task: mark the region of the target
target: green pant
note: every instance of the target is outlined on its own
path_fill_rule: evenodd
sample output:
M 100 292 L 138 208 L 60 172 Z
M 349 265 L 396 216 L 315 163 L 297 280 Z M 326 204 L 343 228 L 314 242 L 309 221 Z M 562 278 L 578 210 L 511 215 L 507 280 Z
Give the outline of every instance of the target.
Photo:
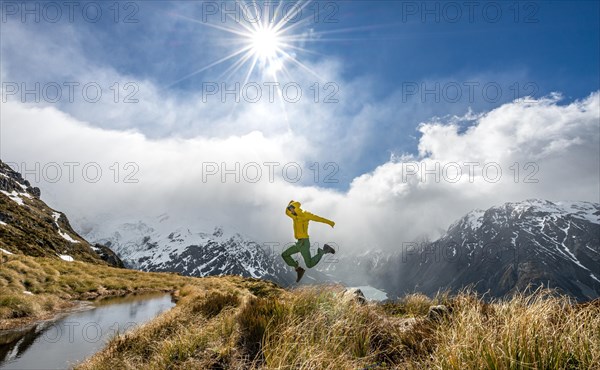
M 299 266 L 298 262 L 290 256 L 297 253 L 301 253 L 307 267 L 307 268 L 311 268 L 317 264 L 321 259 L 325 252 L 319 247 L 315 256 L 311 256 L 310 251 L 310 242 L 308 238 L 304 239 L 298 239 L 297 243 L 287 249 L 282 253 L 282 257 L 286 263 L 290 266 L 295 268 Z

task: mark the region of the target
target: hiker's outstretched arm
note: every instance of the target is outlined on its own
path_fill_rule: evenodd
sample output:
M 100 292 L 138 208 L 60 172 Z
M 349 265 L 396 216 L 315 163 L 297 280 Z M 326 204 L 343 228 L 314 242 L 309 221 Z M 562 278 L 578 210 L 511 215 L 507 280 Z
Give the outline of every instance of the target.
M 304 213 L 307 219 L 314 221 L 329 224 L 332 228 L 335 224 L 336 223 L 330 220 L 311 213 L 305 211 Z

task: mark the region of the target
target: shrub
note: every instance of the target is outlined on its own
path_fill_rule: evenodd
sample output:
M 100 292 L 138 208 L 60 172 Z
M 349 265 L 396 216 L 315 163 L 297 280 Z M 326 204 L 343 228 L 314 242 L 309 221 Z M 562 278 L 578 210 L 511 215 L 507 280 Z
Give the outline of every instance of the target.
M 285 317 L 287 310 L 286 306 L 277 299 L 271 298 L 251 298 L 240 311 L 237 318 L 241 333 L 240 338 L 240 344 L 250 359 L 256 359 L 261 360 L 259 355 L 261 351 L 263 340 L 268 326 L 272 331 L 276 330 Z
M 3 289 L 0 293 L 0 307 L 2 310 L 4 317 L 1 318 L 17 318 L 35 315 L 41 311 L 41 308 L 36 299 L 27 295 L 17 293 Z
M 195 304 L 192 305 L 191 309 L 194 313 L 198 312 L 210 319 L 211 318 L 217 315 L 226 307 L 236 307 L 240 304 L 240 300 L 238 295 L 230 293 L 225 294 L 218 292 L 210 292 L 207 296 L 203 297 L 196 297 L 199 301 Z

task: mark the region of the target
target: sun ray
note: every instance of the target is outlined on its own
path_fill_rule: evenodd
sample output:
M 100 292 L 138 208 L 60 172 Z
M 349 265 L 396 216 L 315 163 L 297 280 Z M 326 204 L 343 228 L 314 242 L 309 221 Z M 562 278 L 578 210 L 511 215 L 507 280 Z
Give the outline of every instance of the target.
M 281 43 L 281 45 L 286 47 L 292 49 L 308 53 L 316 55 L 322 55 L 324 54 L 315 51 L 304 48 L 287 43 Z
M 236 18 L 232 18 L 230 13 L 226 13 L 227 16 L 245 29 L 249 32 L 251 32 L 254 30 L 252 29 L 254 26 L 254 22 L 249 22 L 249 23 L 252 27 L 252 28 L 247 26 L 246 24 L 242 22 L 238 22 Z M 247 12 L 248 9 L 245 7 L 246 5 L 245 3 L 239 0 L 235 0 L 236 4 L 241 7 L 244 17 L 244 19 L 247 20 L 248 13 Z M 255 18 L 253 19 L 258 19 L 258 16 L 255 12 Z
M 226 75 L 227 78 L 231 77 L 239 68 L 245 64 L 247 60 L 249 60 L 252 56 L 252 52 L 248 51 L 245 55 L 233 64 L 219 76 L 219 80 L 220 79 Z
M 274 27 L 275 30 L 278 31 L 286 24 L 287 13 Z M 296 10 L 294 17 L 299 14 L 301 14 L 302 10 L 312 2 L 313 1 L 309 0 L 304 3 L 300 8 Z M 294 23 L 292 23 L 292 24 L 287 27 L 293 27 Z M 289 23 L 289 20 L 293 19 L 293 16 L 292 18 L 288 18 L 287 20 Z M 303 18 L 306 19 L 311 19 L 309 18 Z
M 291 61 L 295 63 L 303 69 L 319 79 L 320 81 L 324 81 L 325 79 L 320 76 L 306 65 L 299 61 L 288 53 L 283 50 L 280 50 L 282 54 L 283 54 L 288 57 Z
M 250 49 L 251 48 L 250 46 L 246 46 L 246 47 L 236 51 L 231 54 L 216 61 L 189 74 L 174 82 L 167 86 L 169 86 L 170 87 L 184 80 L 204 71 L 214 66 L 224 62 Z
M 255 66 L 256 66 L 257 60 L 258 59 L 254 58 L 253 59 L 246 75 L 244 81 L 244 86 L 247 84 L 253 71 Z
M 184 19 L 212 28 L 232 33 L 241 36 L 246 36 L 246 34 L 241 31 L 235 30 L 231 28 L 221 26 L 213 24 L 207 22 L 203 22 L 190 17 L 185 16 L 180 14 L 172 14 L 175 16 Z
M 280 9 L 284 2 L 282 1 L 284 0 L 279 0 L 277 7 L 273 13 L 273 17 L 270 19 L 270 23 L 272 23 L 274 22 L 277 15 L 278 14 L 279 14 Z

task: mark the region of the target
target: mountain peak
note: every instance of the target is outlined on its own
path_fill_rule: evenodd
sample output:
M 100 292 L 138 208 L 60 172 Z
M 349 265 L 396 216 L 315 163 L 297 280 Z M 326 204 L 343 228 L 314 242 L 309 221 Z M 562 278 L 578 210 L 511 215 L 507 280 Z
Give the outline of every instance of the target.
M 29 182 L 23 178 L 21 174 L 13 170 L 6 164 L 0 161 L 0 247 L 12 253 L 21 253 L 34 256 L 55 258 L 59 258 L 69 261 L 77 260 L 98 263 L 102 263 L 103 255 L 98 253 L 77 233 L 73 230 L 67 217 L 64 213 L 54 210 L 40 199 L 40 190 L 36 187 L 32 187 Z
M 483 210 L 474 210 L 454 222 L 443 236 L 431 243 L 424 243 L 417 249 L 400 252 L 377 270 L 371 272 L 377 276 L 384 290 L 400 295 L 413 291 L 415 287 L 429 294 L 445 289 L 456 291 L 472 285 L 475 290 L 493 297 L 501 297 L 524 289 L 531 285 L 535 287 L 542 285 L 557 289 L 579 300 L 595 299 L 600 295 L 600 204 L 586 201 L 553 201 L 538 199 L 527 199 L 519 202 L 509 202 Z

